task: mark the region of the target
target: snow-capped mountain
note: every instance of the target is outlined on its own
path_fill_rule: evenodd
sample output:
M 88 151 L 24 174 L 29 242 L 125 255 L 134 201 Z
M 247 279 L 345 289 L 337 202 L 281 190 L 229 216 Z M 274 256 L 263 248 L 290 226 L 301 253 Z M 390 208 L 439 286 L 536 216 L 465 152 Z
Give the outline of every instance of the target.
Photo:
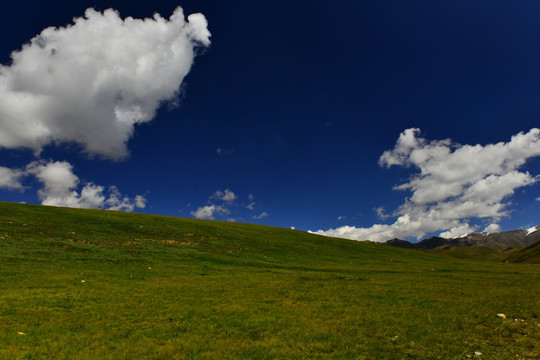
M 460 246 L 487 246 L 496 249 L 501 250 L 509 248 L 522 248 L 540 240 L 540 226 L 535 226 L 528 229 L 522 229 L 496 233 L 468 233 L 456 238 L 450 239 L 438 237 L 432 237 L 421 241 L 417 243 L 412 243 L 404 240 L 394 239 L 387 241 L 386 244 L 393 246 L 411 248 L 427 249 L 448 248 Z

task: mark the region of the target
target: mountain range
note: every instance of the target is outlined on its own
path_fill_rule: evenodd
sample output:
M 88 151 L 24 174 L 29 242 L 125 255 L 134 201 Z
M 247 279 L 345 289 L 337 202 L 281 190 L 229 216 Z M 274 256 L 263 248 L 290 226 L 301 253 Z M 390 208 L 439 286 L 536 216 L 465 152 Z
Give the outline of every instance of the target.
M 497 233 L 469 233 L 456 238 L 443 238 L 435 236 L 425 239 L 417 243 L 412 243 L 408 241 L 396 238 L 386 241 L 385 244 L 397 247 L 423 249 L 431 250 L 436 249 L 446 249 L 454 247 L 463 246 L 469 247 L 474 246 L 486 246 L 498 250 L 503 250 L 511 248 L 522 248 L 530 245 L 540 240 L 540 226 L 535 226 L 526 230 L 520 229 Z
M 462 257 L 481 257 L 506 261 L 512 261 L 522 262 L 518 259 L 528 262 L 536 263 L 540 261 L 540 226 L 535 226 L 525 230 L 521 229 L 495 233 L 469 233 L 456 238 L 445 238 L 434 236 L 415 243 L 396 238 L 386 241 L 385 244 L 396 247 L 426 250 L 432 252 L 447 254 Z

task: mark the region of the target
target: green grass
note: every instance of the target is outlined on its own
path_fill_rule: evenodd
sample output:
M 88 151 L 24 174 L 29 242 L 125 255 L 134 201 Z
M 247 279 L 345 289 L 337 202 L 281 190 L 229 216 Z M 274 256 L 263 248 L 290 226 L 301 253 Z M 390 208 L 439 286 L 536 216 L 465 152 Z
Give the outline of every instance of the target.
M 504 250 L 494 249 L 487 246 L 457 246 L 455 247 L 441 249 L 425 250 L 425 251 L 440 255 L 450 256 L 458 258 L 476 260 L 481 260 L 502 261 L 508 258 L 509 254 L 519 250 L 519 249 Z
M 323 237 L 292 230 L 261 226 L 104 211 L 67 209 L 0 202 L 0 359 L 468 359 L 534 359 L 540 357 L 540 267 L 532 265 L 475 261 L 380 245 Z M 506 319 L 498 317 L 498 313 L 506 314 Z

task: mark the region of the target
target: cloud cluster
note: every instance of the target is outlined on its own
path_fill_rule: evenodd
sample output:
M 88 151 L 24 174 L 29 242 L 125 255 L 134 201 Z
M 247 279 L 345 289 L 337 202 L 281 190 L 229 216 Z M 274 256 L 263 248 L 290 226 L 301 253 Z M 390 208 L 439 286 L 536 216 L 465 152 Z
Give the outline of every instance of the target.
M 202 219 L 213 220 L 218 215 L 227 215 L 231 213 L 229 209 L 225 206 L 231 205 L 233 201 L 237 199 L 236 194 L 228 189 L 223 190 L 225 191 L 217 190 L 209 197 L 209 201 L 215 201 L 215 200 L 223 202 L 221 205 L 212 204 L 200 207 L 196 210 L 191 212 L 191 215 L 198 219 Z M 232 217 L 229 221 L 235 221 Z
M 379 164 L 384 167 L 399 166 L 416 168 L 419 172 L 411 177 L 408 182 L 395 186 L 395 190 L 408 190 L 413 194 L 391 215 L 398 218 L 391 224 L 376 224 L 369 228 L 359 228 L 348 226 L 315 232 L 322 235 L 342 237 L 359 240 L 384 241 L 395 237 L 404 238 L 413 237 L 420 238 L 427 233 L 444 230 L 440 236 L 453 237 L 479 229 L 477 225 L 470 225 L 471 219 L 483 219 L 491 222 L 484 230 L 489 231 L 501 230 L 497 223 L 501 217 L 508 216 L 508 199 L 517 189 L 537 182 L 539 178 L 519 169 L 532 157 L 540 156 L 540 129 L 535 128 L 527 132 L 514 135 L 509 142 L 484 145 L 458 145 L 448 139 L 444 140 L 429 141 L 421 137 L 419 129 L 408 129 L 401 133 L 394 148 L 383 153 L 379 160 Z M 376 212 L 382 218 L 387 217 L 382 210 Z
M 21 48 L 11 54 L 12 64 L 0 68 L 0 147 L 11 148 L 29 148 L 38 153 L 49 143 L 76 142 L 89 154 L 94 154 L 113 159 L 121 159 L 127 155 L 126 144 L 133 132 L 135 125 L 150 121 L 161 104 L 175 101 L 184 78 L 190 70 L 198 47 L 210 45 L 206 19 L 202 14 L 192 14 L 185 20 L 183 10 L 179 6 L 168 20 L 157 14 L 148 19 L 121 18 L 117 12 L 111 9 L 101 12 L 90 9 L 86 10 L 84 17 L 74 18 L 74 24 L 64 27 L 48 27 Z M 6 176 L 17 176 L 2 169 L 0 181 Z
M 234 192 L 229 189 L 222 190 L 216 190 L 208 199 L 208 205 L 202 206 L 193 211 L 190 212 L 192 216 L 198 219 L 202 219 L 213 220 L 219 217 L 228 221 L 234 222 L 238 220 L 242 220 L 242 216 L 238 217 L 239 211 L 243 208 L 253 211 L 256 205 L 253 194 L 248 195 L 249 204 L 236 204 L 235 201 L 239 198 Z M 259 220 L 270 215 L 264 211 L 257 215 L 253 215 L 251 219 Z M 235 217 L 226 217 L 226 215 L 232 215 Z
M 16 169 L 0 168 L 0 186 L 9 189 L 18 189 L 23 190 L 20 180 L 25 177 L 33 175 L 43 186 L 37 193 L 42 205 L 59 206 L 75 208 L 87 208 L 132 211 L 136 208 L 144 208 L 146 205 L 146 200 L 143 196 L 138 195 L 133 199 L 122 195 L 115 186 L 111 186 L 107 189 L 103 186 L 90 183 L 86 183 L 81 188 L 81 181 L 73 172 L 73 168 L 71 164 L 67 162 L 55 161 L 34 161 L 26 166 L 24 169 Z

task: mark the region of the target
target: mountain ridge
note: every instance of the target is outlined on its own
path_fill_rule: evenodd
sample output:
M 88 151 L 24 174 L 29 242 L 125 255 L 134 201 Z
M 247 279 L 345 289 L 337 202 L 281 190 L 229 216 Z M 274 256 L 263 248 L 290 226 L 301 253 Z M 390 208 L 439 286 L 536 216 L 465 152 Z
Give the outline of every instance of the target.
M 396 238 L 386 241 L 384 244 L 395 247 L 425 250 L 440 253 L 445 253 L 457 256 L 478 256 L 478 254 L 489 254 L 489 257 L 494 257 L 504 261 L 527 261 L 538 256 L 537 253 L 540 248 L 540 226 L 538 225 L 527 229 L 519 229 L 496 233 L 469 233 L 459 237 L 453 238 L 445 238 L 434 236 L 422 240 L 416 243 L 412 243 L 408 241 Z
M 461 246 L 487 246 L 499 250 L 503 250 L 509 248 L 522 248 L 530 245 L 540 240 L 540 224 L 529 229 L 519 229 L 496 233 L 469 233 L 459 237 L 453 238 L 445 238 L 434 236 L 422 240 L 416 243 L 412 243 L 408 241 L 396 238 L 386 241 L 385 244 L 397 247 L 423 249 L 428 249 L 428 250 Z

